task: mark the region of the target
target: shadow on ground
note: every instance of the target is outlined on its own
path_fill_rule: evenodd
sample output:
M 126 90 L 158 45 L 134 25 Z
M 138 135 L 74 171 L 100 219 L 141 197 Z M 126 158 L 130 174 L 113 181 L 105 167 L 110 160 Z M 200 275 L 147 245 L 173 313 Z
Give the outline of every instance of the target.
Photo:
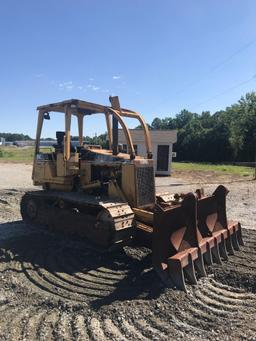
M 88 302 L 95 310 L 114 301 L 140 299 L 151 299 L 159 296 L 163 289 L 151 266 L 151 252 L 145 248 L 127 247 L 111 252 L 100 252 L 94 249 L 88 242 L 69 236 L 51 233 L 42 228 L 28 227 L 20 221 L 9 223 L 0 224 L 0 232 L 4 238 L 0 238 L 0 252 L 1 272 L 14 271 L 21 273 L 24 284 L 30 288 L 46 292 L 62 298 Z

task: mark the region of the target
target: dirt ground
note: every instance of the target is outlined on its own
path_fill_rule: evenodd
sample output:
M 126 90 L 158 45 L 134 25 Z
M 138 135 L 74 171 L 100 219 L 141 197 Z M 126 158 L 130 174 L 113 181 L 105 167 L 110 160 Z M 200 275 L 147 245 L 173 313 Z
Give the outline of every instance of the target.
M 256 203 L 256 182 L 229 178 L 220 179 L 212 173 L 205 182 L 201 174 L 185 176 L 181 174 L 177 177 L 156 179 L 158 192 L 187 192 L 203 186 L 208 194 L 212 192 L 218 182 L 225 182 L 230 191 L 228 198 L 228 216 L 241 221 L 245 246 L 221 266 L 215 264 L 207 269 L 208 277 L 200 279 L 197 286 L 188 285 L 188 294 L 162 286 L 152 269 L 150 252 L 147 248 L 125 247 L 121 252 L 111 253 L 100 253 L 93 250 L 87 242 L 54 234 L 45 229 L 26 225 L 20 220 L 19 205 L 21 196 L 31 185 L 31 166 L 21 165 L 9 166 L 0 164 L 0 340 L 117 340 L 256 340 L 256 231 L 255 227 Z
M 3 188 L 25 188 L 32 187 L 33 185 L 31 177 L 32 173 L 32 165 L 30 164 L 7 163 L 6 163 L 0 163 L 0 189 Z

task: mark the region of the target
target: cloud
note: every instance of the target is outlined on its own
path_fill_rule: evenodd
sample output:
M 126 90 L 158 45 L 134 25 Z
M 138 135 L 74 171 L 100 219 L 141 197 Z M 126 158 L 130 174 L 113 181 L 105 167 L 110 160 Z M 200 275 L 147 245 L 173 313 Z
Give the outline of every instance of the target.
M 58 84 L 58 86 L 60 89 L 71 90 L 74 88 L 74 85 L 72 81 L 68 81 L 66 82 L 62 82 Z
M 45 77 L 44 74 L 41 73 L 33 75 L 37 78 L 41 78 Z
M 121 76 L 119 75 L 115 75 L 111 78 L 114 80 L 117 80 L 121 78 Z
M 90 81 L 94 81 L 94 78 L 89 78 Z
M 53 82 L 52 84 L 57 87 L 61 90 L 65 90 L 68 91 L 73 90 L 88 91 L 85 89 L 89 89 L 93 91 L 97 91 L 101 89 L 100 86 L 97 86 L 93 84 L 89 84 L 84 86 L 75 84 L 73 81 L 66 81 L 64 82 L 58 82 L 60 83 Z
M 88 88 L 94 91 L 96 91 L 100 89 L 100 87 L 95 85 L 89 84 L 88 83 L 87 88 Z
M 92 88 L 93 91 L 96 91 L 100 89 L 100 87 L 94 86 Z

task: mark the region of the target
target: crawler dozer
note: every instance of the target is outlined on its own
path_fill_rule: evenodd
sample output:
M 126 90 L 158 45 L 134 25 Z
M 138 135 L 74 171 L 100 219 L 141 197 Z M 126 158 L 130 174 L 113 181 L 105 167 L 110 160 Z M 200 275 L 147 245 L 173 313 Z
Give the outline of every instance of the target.
M 243 244 L 240 223 L 226 220 L 226 196 L 228 191 L 224 186 L 220 186 L 209 196 L 205 196 L 202 190 L 185 194 L 155 193 L 154 167 L 149 130 L 142 116 L 137 112 L 121 108 L 118 97 L 110 97 L 110 106 L 105 106 L 74 99 L 37 107 L 38 118 L 32 178 L 35 186 L 41 186 L 42 190 L 27 192 L 21 200 L 21 213 L 25 222 L 45 225 L 52 229 L 73 233 L 86 238 L 99 247 L 107 249 L 136 241 L 152 249 L 152 260 L 154 269 L 164 283 L 186 291 L 186 281 L 195 285 L 198 276 L 206 276 L 205 264 L 220 263 Z M 99 146 L 85 145 L 83 138 L 83 125 L 85 116 L 103 113 L 106 121 L 109 149 L 103 149 Z M 40 146 L 40 138 L 44 121 L 49 119 L 52 112 L 64 113 L 65 131 L 56 132 L 57 142 L 50 151 L 44 152 Z M 147 157 L 136 156 L 130 132 L 123 119 L 128 117 L 138 120 L 144 132 Z M 79 145 L 75 147 L 71 142 L 71 120 L 73 116 L 77 119 L 79 136 Z M 122 128 L 127 141 L 127 153 L 122 152 L 118 143 L 118 124 Z

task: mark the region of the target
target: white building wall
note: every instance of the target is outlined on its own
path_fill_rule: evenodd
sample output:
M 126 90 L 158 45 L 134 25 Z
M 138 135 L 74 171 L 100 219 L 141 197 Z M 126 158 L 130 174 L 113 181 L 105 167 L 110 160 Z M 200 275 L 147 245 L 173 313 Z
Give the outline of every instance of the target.
M 171 171 L 172 157 L 173 145 L 177 140 L 177 130 L 150 130 L 151 139 L 153 156 L 155 173 L 158 175 L 170 175 Z M 134 146 L 137 145 L 137 154 L 146 157 L 147 155 L 145 143 L 143 130 L 135 129 L 130 129 L 130 131 Z M 161 145 L 169 145 L 169 155 L 168 170 L 162 171 L 157 170 L 157 162 L 158 146 Z M 119 128 L 119 134 L 118 138 L 120 144 L 127 144 L 123 131 Z

